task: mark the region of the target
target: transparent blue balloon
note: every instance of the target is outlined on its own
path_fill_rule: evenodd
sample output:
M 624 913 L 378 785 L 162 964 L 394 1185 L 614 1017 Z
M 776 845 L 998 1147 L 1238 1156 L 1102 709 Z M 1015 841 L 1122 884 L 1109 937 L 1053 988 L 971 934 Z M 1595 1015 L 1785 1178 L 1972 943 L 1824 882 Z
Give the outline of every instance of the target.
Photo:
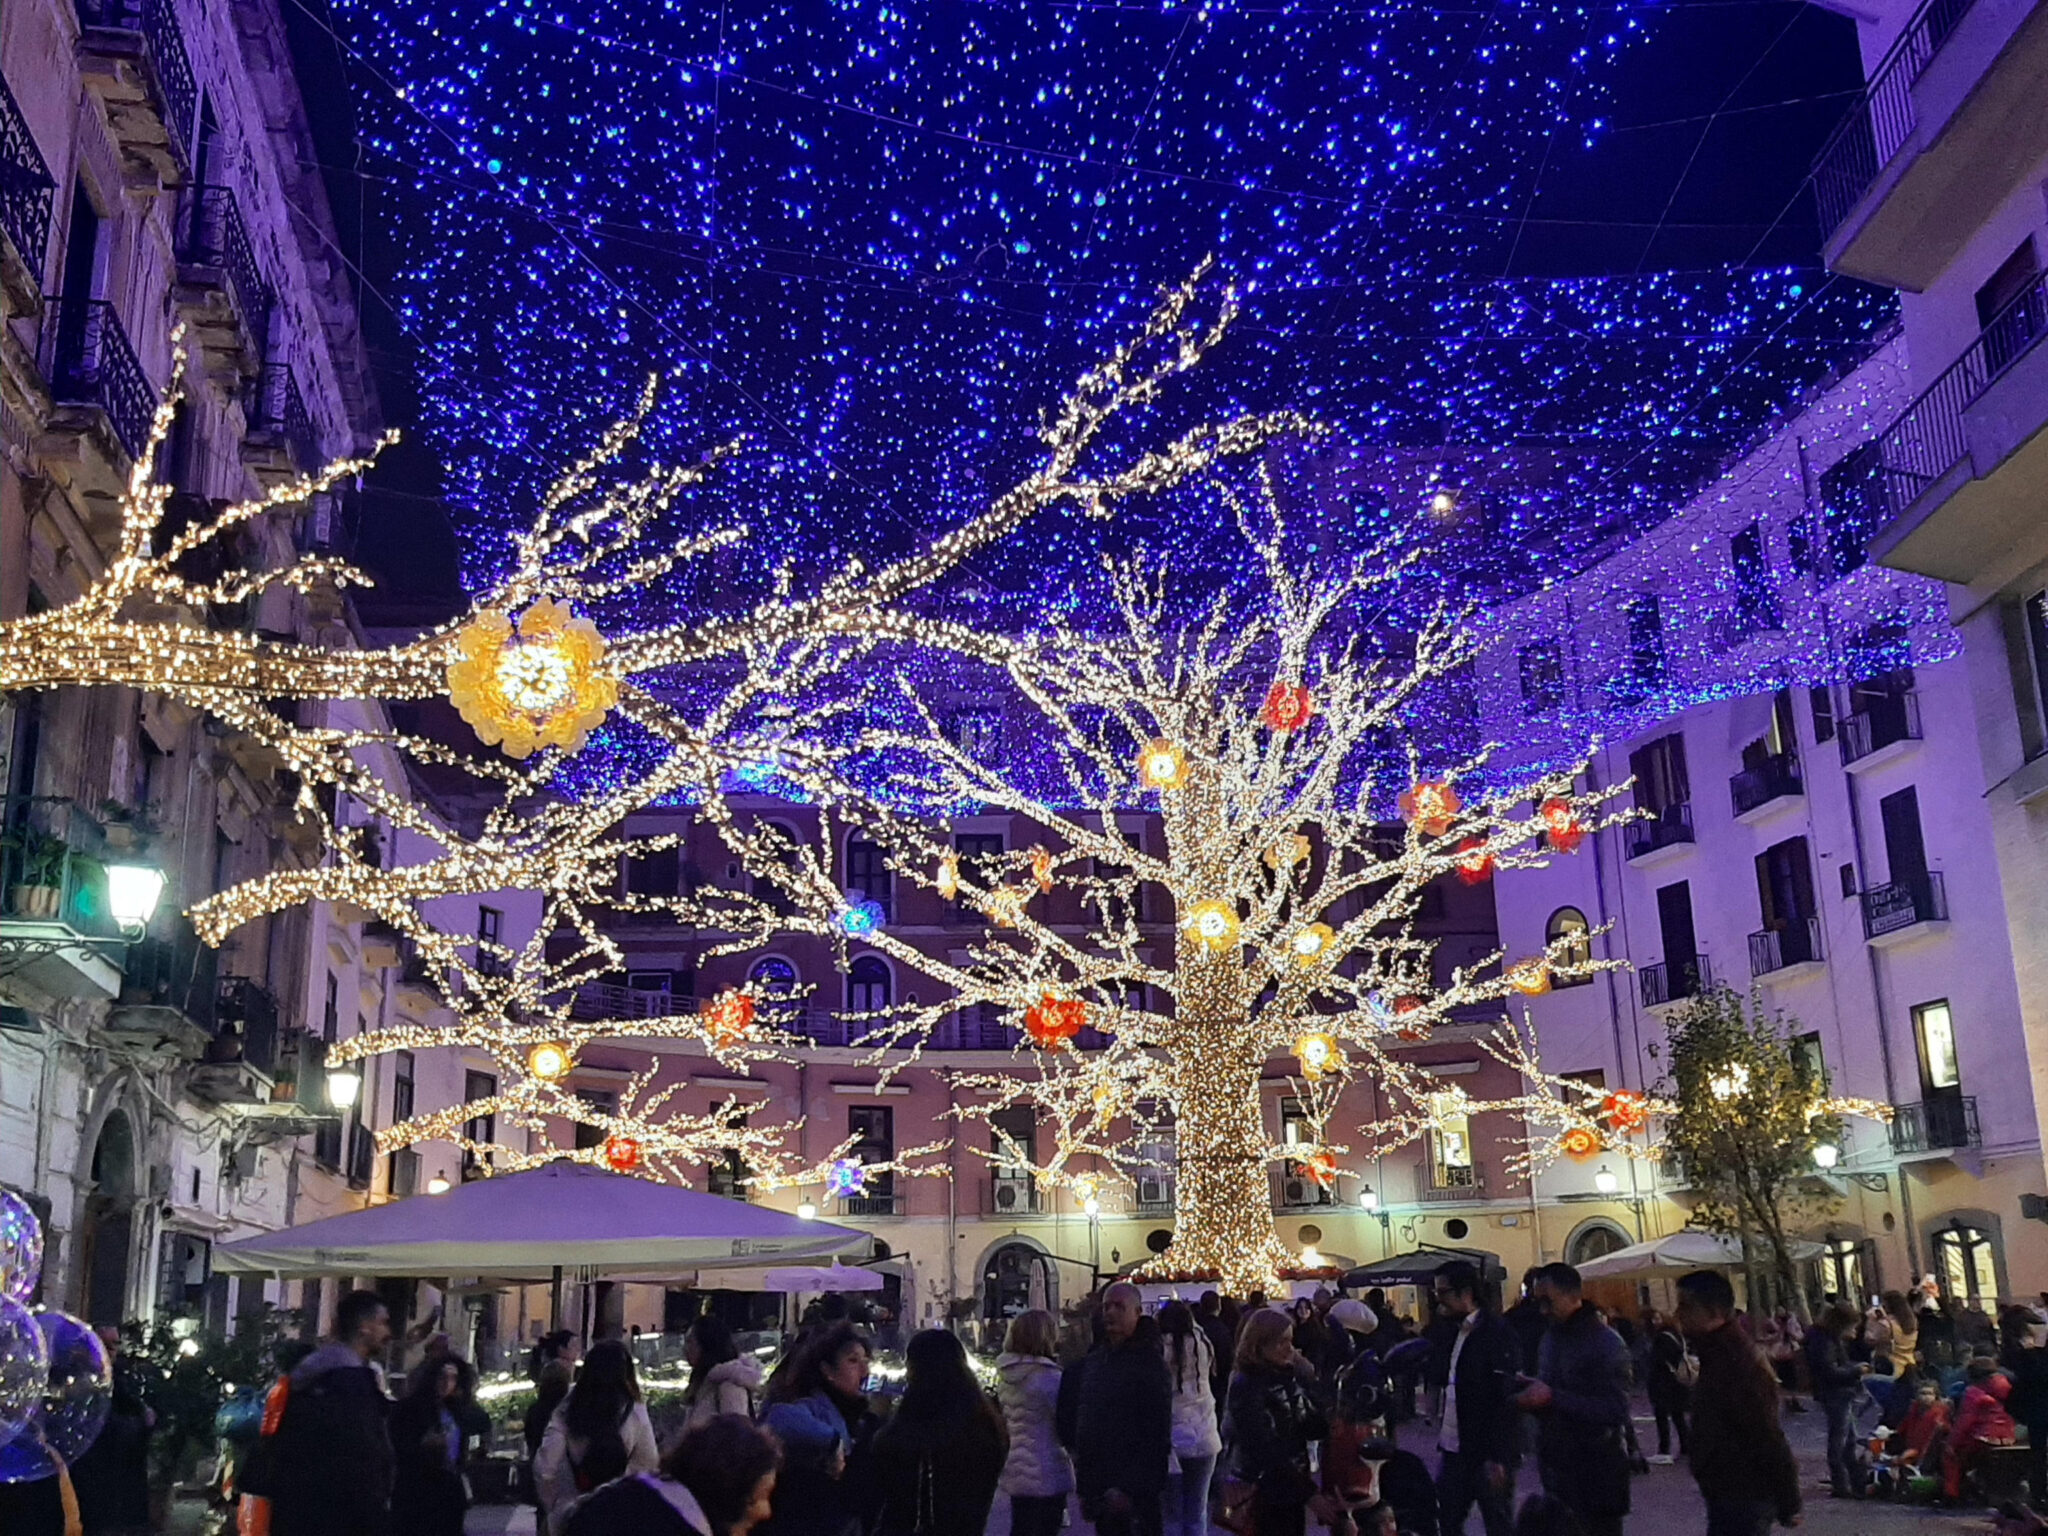
M 82 1319 L 47 1308 L 32 1315 L 48 1353 L 39 1411 L 26 1428 L 0 1449 L 0 1483 L 33 1482 L 56 1474 L 56 1457 L 70 1465 L 91 1446 L 103 1428 L 110 1412 L 113 1382 L 111 1360 L 103 1343 Z
M 40 1279 L 43 1256 L 43 1238 L 39 1221 L 27 1203 L 11 1192 L 0 1189 L 0 1293 L 24 1305 L 28 1304 Z
M 30 1310 L 11 1298 L 0 1294 L 0 1454 L 34 1422 L 40 1412 L 49 1375 L 47 1346 L 43 1331 Z

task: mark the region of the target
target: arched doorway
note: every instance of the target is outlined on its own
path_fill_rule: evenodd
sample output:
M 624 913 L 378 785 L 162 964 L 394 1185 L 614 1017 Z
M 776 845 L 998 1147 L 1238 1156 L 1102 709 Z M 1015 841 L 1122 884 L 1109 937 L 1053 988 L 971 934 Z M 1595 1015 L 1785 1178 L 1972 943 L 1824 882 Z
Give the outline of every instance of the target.
M 127 1114 L 118 1110 L 108 1114 L 94 1147 L 91 1168 L 91 1187 L 86 1199 L 81 1234 L 82 1300 L 87 1321 L 93 1324 L 117 1324 L 126 1320 L 131 1245 L 137 1196 L 137 1156 L 133 1126 Z
M 1035 1243 L 1015 1238 L 998 1245 L 987 1253 L 982 1264 L 982 1316 L 990 1330 L 998 1333 L 1008 1320 L 1029 1309 L 1043 1309 L 1058 1314 L 1059 1302 L 1057 1267 L 1051 1256 Z
M 1565 1262 L 1577 1267 L 1628 1246 L 1631 1240 L 1623 1230 L 1611 1221 L 1597 1218 L 1585 1222 L 1568 1236 L 1564 1250 Z M 1585 1294 L 1588 1301 L 1604 1306 L 1612 1313 L 1634 1315 L 1641 1304 L 1637 1283 L 1625 1276 L 1605 1279 L 1588 1279 L 1585 1283 Z

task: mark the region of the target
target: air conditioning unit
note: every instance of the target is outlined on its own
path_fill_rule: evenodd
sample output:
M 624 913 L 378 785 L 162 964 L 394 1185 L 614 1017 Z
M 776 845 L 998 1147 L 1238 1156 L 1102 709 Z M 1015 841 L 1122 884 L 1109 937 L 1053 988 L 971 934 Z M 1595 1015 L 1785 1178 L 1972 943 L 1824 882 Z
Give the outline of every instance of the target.
M 1171 1179 L 1163 1177 L 1146 1178 L 1141 1176 L 1137 1181 L 1138 1199 L 1140 1206 L 1164 1206 L 1174 1204 L 1174 1187 Z
M 1015 1176 L 997 1175 L 994 1181 L 994 1203 L 997 1213 L 1027 1211 L 1031 1204 L 1032 1183 L 1029 1175 Z
M 1315 1202 L 1314 1185 L 1306 1178 L 1290 1177 L 1282 1180 L 1282 1196 L 1283 1204 L 1291 1206 L 1311 1204 Z

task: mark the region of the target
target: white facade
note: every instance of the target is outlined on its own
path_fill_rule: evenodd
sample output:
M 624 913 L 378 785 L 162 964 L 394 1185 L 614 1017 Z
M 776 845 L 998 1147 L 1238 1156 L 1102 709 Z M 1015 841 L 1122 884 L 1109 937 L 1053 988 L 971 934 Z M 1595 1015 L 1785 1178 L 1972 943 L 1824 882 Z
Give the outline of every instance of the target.
M 1817 398 L 1671 519 L 1591 570 L 1494 614 L 1480 681 L 1482 728 L 1508 762 L 1565 761 L 1585 739 L 1604 739 L 1589 774 L 1600 785 L 1636 778 L 1635 801 L 1657 819 L 1598 834 L 1544 869 L 1498 876 L 1498 923 L 1509 955 L 1538 950 L 1569 908 L 1599 930 L 1593 949 L 1635 967 L 1531 1000 L 1545 1063 L 1553 1072 L 1600 1072 L 1607 1087 L 1655 1087 L 1662 1009 L 1710 982 L 1758 992 L 1812 1035 L 1835 1092 L 1895 1105 L 1893 1128 L 1857 1120 L 1831 1182 L 1840 1196 L 1831 1219 L 1812 1234 L 1858 1256 L 1858 1274 L 1830 1273 L 1827 1288 L 1873 1292 L 1932 1269 L 1963 1295 L 2028 1295 L 2048 1281 L 2048 1228 L 2022 1218 L 2021 1197 L 2042 1190 L 2041 1152 L 1990 811 L 1984 800 L 1969 677 L 1940 583 L 1854 563 L 1849 548 L 1815 558 L 1827 526 L 1817 499 L 1817 474 L 1846 455 L 1909 398 L 1902 344 L 1894 340 Z M 1684 1224 L 1685 1194 L 1651 1164 L 1634 1170 L 1643 1209 L 1618 1201 L 1600 1216 L 1631 1238 Z M 1544 1194 L 1583 1202 L 1599 1165 L 1561 1163 L 1539 1179 Z

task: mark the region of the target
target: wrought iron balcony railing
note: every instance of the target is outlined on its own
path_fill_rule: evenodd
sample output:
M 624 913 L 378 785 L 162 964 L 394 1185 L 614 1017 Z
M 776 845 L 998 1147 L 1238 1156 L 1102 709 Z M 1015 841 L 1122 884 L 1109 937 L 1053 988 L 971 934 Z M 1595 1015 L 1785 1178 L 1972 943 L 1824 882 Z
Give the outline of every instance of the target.
M 1881 433 L 1821 475 L 1822 500 L 1834 554 L 1834 576 L 1861 565 L 1863 546 L 1969 454 L 1963 411 L 2048 332 L 2048 272 L 2043 272 L 1986 324 L 1973 344 Z
M 55 325 L 45 324 L 46 346 L 45 375 L 57 404 L 94 406 L 103 412 L 117 440 L 131 458 L 139 457 L 146 447 L 157 395 L 144 373 L 110 300 L 65 303 L 59 298 L 47 298 L 45 303 L 56 315 Z
M 1817 916 L 1792 921 L 1782 929 L 1766 929 L 1750 935 L 1748 941 L 1752 976 L 1764 976 L 1794 965 L 1821 961 L 1823 957 L 1821 925 Z
M 189 163 L 190 140 L 197 123 L 199 90 L 171 0 L 75 0 L 81 26 L 137 33 L 159 95 L 158 106 L 166 133 L 179 158 Z
M 41 269 L 46 255 L 55 183 L 5 79 L 0 77 L 0 232 L 13 246 L 26 271 L 31 297 L 40 290 Z
M 279 1046 L 280 1007 L 274 995 L 254 979 L 238 976 L 222 977 L 216 1009 L 219 1028 L 224 1031 L 231 1025 L 239 1031 L 241 1061 L 267 1075 L 275 1069 Z
M 1475 1166 L 1459 1167 L 1432 1165 L 1424 1170 L 1419 1195 L 1420 1201 L 1433 1202 L 1486 1199 L 1486 1188 L 1483 1170 Z
M 1795 753 L 1787 752 L 1771 755 L 1756 767 L 1740 771 L 1730 777 L 1731 802 L 1736 816 L 1744 815 L 1780 798 L 1799 796 L 1804 793 L 1801 765 Z
M 1842 762 L 1847 767 L 1884 748 L 1900 742 L 1922 739 L 1921 723 L 1916 694 L 1906 692 L 1870 704 L 1845 716 L 1839 723 L 1837 734 Z
M 1689 802 L 1682 802 L 1666 806 L 1644 819 L 1630 821 L 1625 828 L 1626 858 L 1634 860 L 1669 847 L 1694 843 L 1695 837 Z
M 1932 1150 L 1969 1148 L 1981 1145 L 1981 1133 L 1975 1096 L 1962 1095 L 1929 1099 L 1916 1103 L 1895 1106 L 1890 1128 L 1891 1147 L 1895 1153 L 1911 1153 Z
M 1699 996 L 1712 986 L 1711 970 L 1706 955 L 1697 955 L 1683 959 L 1644 966 L 1639 972 L 1642 1002 L 1647 1007 L 1656 1007 Z
M 893 1193 L 871 1193 L 844 1197 L 840 1201 L 840 1214 L 847 1217 L 887 1217 L 898 1216 L 903 1213 L 903 1196 Z
M 1943 876 L 1938 872 L 1927 873 L 1864 889 L 1861 898 L 1866 938 L 1876 939 L 1923 923 L 1948 920 Z
M 260 355 L 268 340 L 269 317 L 273 304 L 272 290 L 264 279 L 232 189 L 218 185 L 197 185 L 187 188 L 183 197 L 179 256 L 185 264 L 221 271 L 245 327 Z M 287 372 L 286 381 L 296 393 Z
M 1861 100 L 1853 104 L 1815 161 L 1813 178 L 1820 225 L 1824 239 L 1838 227 L 1912 133 L 1917 121 L 1911 88 L 1970 7 L 1971 0 L 1926 0 L 1872 73 Z

